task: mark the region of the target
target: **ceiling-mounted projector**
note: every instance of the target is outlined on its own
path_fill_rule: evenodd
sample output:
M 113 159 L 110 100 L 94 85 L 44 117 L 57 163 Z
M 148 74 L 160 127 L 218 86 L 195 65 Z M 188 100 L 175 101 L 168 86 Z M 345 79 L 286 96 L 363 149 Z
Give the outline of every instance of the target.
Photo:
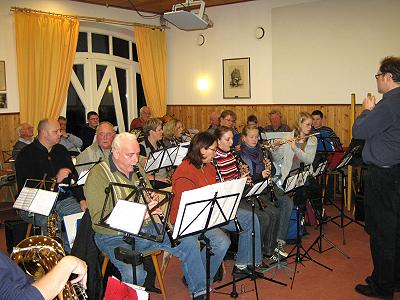
M 172 12 L 167 12 L 163 14 L 163 18 L 180 29 L 188 31 L 193 30 L 199 30 L 214 26 L 212 22 L 204 12 L 205 8 L 205 2 L 202 0 L 196 1 L 190 0 L 186 0 L 186 2 L 181 4 L 175 4 L 172 8 Z M 198 14 L 184 10 L 194 6 L 200 6 Z

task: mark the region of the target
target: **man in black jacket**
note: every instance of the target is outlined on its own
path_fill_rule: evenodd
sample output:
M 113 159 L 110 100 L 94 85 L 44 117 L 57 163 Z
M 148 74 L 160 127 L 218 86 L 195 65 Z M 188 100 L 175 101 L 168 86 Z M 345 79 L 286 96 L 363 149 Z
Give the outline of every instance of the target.
M 39 122 L 38 127 L 38 137 L 30 144 L 22 149 L 17 158 L 16 163 L 16 172 L 18 188 L 19 192 L 23 188 L 27 179 L 32 179 L 54 181 L 58 184 L 63 183 L 69 184 L 72 177 L 77 178 L 77 174 L 68 151 L 64 146 L 58 144 L 61 136 L 59 123 L 55 120 L 44 119 Z M 60 220 L 65 216 L 76 213 L 81 212 L 80 204 L 85 207 L 85 199 L 82 188 L 78 186 L 74 188 L 68 188 L 61 189 L 55 205 L 55 210 Z M 47 233 L 47 216 L 36 214 L 34 219 L 36 225 L 42 227 Z M 33 223 L 33 218 L 25 211 L 20 211 L 21 218 L 30 223 Z

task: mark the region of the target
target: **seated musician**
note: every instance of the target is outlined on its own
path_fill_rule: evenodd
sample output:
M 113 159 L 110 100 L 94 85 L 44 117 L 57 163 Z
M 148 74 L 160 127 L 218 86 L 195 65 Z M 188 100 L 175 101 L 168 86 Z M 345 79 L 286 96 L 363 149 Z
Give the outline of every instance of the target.
M 33 126 L 27 123 L 22 123 L 17 129 L 17 133 L 19 137 L 17 142 L 14 144 L 12 152 L 12 157 L 15 161 L 20 151 L 26 146 L 33 142 L 34 138 L 33 130 Z
M 23 187 L 27 179 L 35 179 L 40 180 L 44 179 L 58 183 L 64 183 L 69 184 L 71 176 L 77 177 L 77 173 L 73 165 L 70 155 L 65 147 L 59 144 L 61 134 L 59 122 L 55 120 L 43 119 L 38 123 L 38 137 L 30 144 L 22 149 L 17 158 L 16 163 L 16 173 L 18 188 L 20 192 Z M 82 187 L 75 187 L 60 192 L 55 205 L 55 211 L 58 217 L 58 226 L 61 233 L 61 221 L 64 216 L 80 212 L 82 208 L 86 207 Z M 45 235 L 47 232 L 47 216 L 35 214 L 35 224 L 43 228 Z M 33 218 L 27 211 L 19 211 L 21 218 L 27 222 L 33 223 Z M 67 241 L 66 235 L 62 235 L 63 241 Z
M 79 133 L 79 137 L 80 137 L 83 143 L 81 150 L 82 151 L 84 150 L 93 143 L 96 132 L 96 129 L 99 123 L 99 117 L 96 111 L 89 111 L 87 114 L 87 119 L 88 123 L 85 124 L 81 129 Z
M 307 165 L 312 163 L 315 156 L 317 145 L 317 139 L 315 136 L 307 137 L 311 132 L 312 118 L 310 114 L 305 112 L 300 112 L 293 126 L 294 130 L 287 137 L 284 143 L 272 152 L 272 156 L 274 164 L 277 170 L 276 178 L 278 183 L 275 189 L 275 194 L 279 203 L 286 203 L 290 205 L 290 211 L 288 211 L 283 221 L 284 224 L 282 234 L 286 234 L 289 226 L 290 216 L 290 212 L 293 206 L 293 202 L 291 198 L 283 192 L 281 185 L 291 170 L 297 169 L 303 164 Z M 278 144 L 283 142 L 281 141 L 277 141 Z M 304 202 L 306 199 L 302 199 Z
M 182 122 L 180 120 L 173 118 L 165 123 L 163 126 L 163 143 L 165 147 L 169 147 L 176 146 L 183 142 L 182 135 L 184 131 L 184 127 Z
M 326 140 L 324 142 L 318 141 L 317 151 L 326 151 L 331 149 L 324 149 L 328 147 L 325 146 L 321 144 L 324 143 L 328 143 L 333 144 L 334 148 L 338 148 L 342 145 L 341 144 L 340 140 L 332 128 L 323 125 L 323 120 L 324 116 L 321 110 L 314 110 L 311 115 L 312 117 L 312 128 L 311 133 L 315 133 L 319 132 L 321 133 L 317 138 L 319 141 L 321 136 L 323 138 Z
M 229 128 L 232 128 L 234 136 L 233 139 L 233 145 L 236 146 L 240 144 L 240 134 L 235 127 L 237 117 L 236 113 L 230 110 L 226 110 L 222 112 L 219 119 L 219 126 L 225 126 Z
M 260 221 L 261 232 L 263 239 L 263 250 L 266 256 L 270 257 L 274 260 L 278 259 L 277 254 L 286 257 L 288 254 L 283 250 L 284 241 L 286 238 L 286 231 L 284 234 L 281 227 L 282 223 L 281 218 L 284 217 L 283 212 L 289 209 L 287 205 L 281 205 L 278 201 L 278 209 L 268 196 L 263 194 L 260 198 L 261 201 L 260 205 L 256 206 L 256 211 Z M 246 125 L 242 130 L 242 142 L 240 146 L 240 159 L 245 163 L 252 181 L 254 183 L 259 182 L 271 177 L 271 162 L 268 157 L 264 155 L 263 151 L 258 141 L 259 132 L 257 126 L 251 125 Z M 247 209 L 251 209 L 248 203 L 243 203 L 243 206 L 247 207 Z
M 148 106 L 144 106 L 140 108 L 139 113 L 139 117 L 132 120 L 130 126 L 130 131 L 132 131 L 135 129 L 139 129 L 143 128 L 145 123 L 151 116 L 151 111 L 149 107 Z
M 273 110 L 268 114 L 269 118 L 270 124 L 265 127 L 265 132 L 289 132 L 290 130 L 289 126 L 286 124 L 282 123 L 282 115 L 280 111 L 278 110 Z
M 177 215 L 182 194 L 185 191 L 195 189 L 216 183 L 216 169 L 212 163 L 217 147 L 217 142 L 215 137 L 208 132 L 201 132 L 194 136 L 190 144 L 187 155 L 183 161 L 176 170 L 172 178 L 172 190 L 174 196 L 171 208 L 170 220 L 174 224 Z M 233 272 L 236 274 L 250 274 L 251 272 L 248 266 L 252 261 L 252 244 L 251 239 L 252 215 L 247 212 L 239 209 L 237 215 L 239 222 L 242 226 L 245 232 L 241 233 L 239 239 L 239 248 L 236 259 L 236 263 Z M 216 228 L 206 232 L 206 237 L 210 239 L 212 250 L 214 254 L 211 259 L 210 279 L 214 277 L 221 263 L 230 244 L 230 240 L 221 229 Z M 261 265 L 262 261 L 259 234 L 259 224 L 257 219 L 255 223 L 256 237 L 255 260 L 256 264 Z M 232 220 L 229 224 L 221 227 L 232 232 L 236 230 L 235 224 Z
M 132 265 L 117 260 L 114 253 L 114 248 L 121 247 L 131 249 L 131 245 L 127 244 L 123 239 L 123 235 L 114 230 L 95 225 L 99 223 L 105 197 L 105 190 L 111 182 L 133 185 L 137 185 L 139 181 L 138 175 L 134 171 L 134 166 L 138 165 L 141 176 L 146 179 L 147 186 L 150 187 L 146 174 L 138 163 L 140 148 L 139 144 L 136 139 L 135 135 L 128 133 L 121 133 L 116 136 L 112 145 L 112 153 L 107 160 L 103 161 L 95 166 L 90 172 L 85 185 L 85 192 L 95 234 L 95 241 L 98 248 L 108 256 L 110 260 L 119 271 L 124 282 L 133 283 Z M 175 247 L 171 247 L 169 239 L 165 238 L 162 243 L 140 238 L 135 238 L 135 246 L 136 250 L 143 252 L 159 249 L 167 251 L 181 260 L 183 270 L 190 293 L 197 299 L 203 299 L 205 292 L 205 271 L 198 246 L 197 238 L 192 237 L 186 237 Z M 143 268 L 143 265 L 136 266 L 137 282 L 141 286 L 145 279 L 146 273 Z M 156 234 L 153 226 L 149 224 L 149 216 L 147 216 L 142 226 L 142 230 L 150 234 Z M 125 198 L 129 192 L 125 189 L 116 187 L 117 193 L 121 195 L 121 198 Z M 157 196 L 152 193 L 149 205 L 150 209 L 157 204 Z M 105 213 L 110 213 L 111 208 L 107 207 Z M 161 213 L 157 209 L 154 213 Z
M 140 156 L 149 158 L 152 152 L 165 148 L 163 142 L 162 143 L 163 136 L 162 121 L 157 118 L 152 118 L 147 120 L 143 127 L 144 133 L 144 140 L 140 144 L 141 149 Z M 165 188 L 171 186 L 168 182 L 168 170 L 165 168 L 163 168 L 149 174 L 151 179 L 150 181 L 153 187 L 157 189 Z
M 115 132 L 112 124 L 106 121 L 101 123 L 97 126 L 96 131 L 95 142 L 84 150 L 85 151 L 81 152 L 77 158 L 77 164 L 81 164 L 93 162 L 94 163 L 100 160 L 107 160 L 109 156 L 111 151 L 111 147 L 113 140 L 115 136 Z M 89 165 L 79 166 L 76 168 L 79 173 L 90 169 L 94 164 L 87 164 Z
M 23 299 L 40 300 L 44 299 L 47 300 L 54 299 L 62 291 L 71 274 L 79 275 L 75 279 L 70 281 L 73 284 L 78 282 L 84 287 L 86 287 L 87 273 L 87 267 L 85 262 L 74 256 L 67 256 L 62 258 L 50 271 L 37 281 L 34 281 L 33 278 L 24 273 L 12 260 L 2 253 L 0 251 L 0 294 L 2 299 L 16 300 Z
M 60 144 L 64 146 L 70 153 L 73 156 L 78 156 L 80 152 L 80 147 L 81 149 L 83 143 L 81 139 L 78 137 L 70 133 L 67 133 L 67 119 L 62 116 L 58 116 L 58 121 L 60 125 L 61 134 Z

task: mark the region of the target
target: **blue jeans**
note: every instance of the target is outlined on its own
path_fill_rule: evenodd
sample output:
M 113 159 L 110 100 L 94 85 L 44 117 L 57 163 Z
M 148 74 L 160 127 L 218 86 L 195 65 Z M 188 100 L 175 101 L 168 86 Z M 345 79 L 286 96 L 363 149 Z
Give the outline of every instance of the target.
M 210 258 L 210 282 L 212 283 L 214 277 L 226 254 L 231 242 L 229 238 L 222 230 L 218 228 L 214 228 L 206 232 L 206 236 L 210 241 L 210 247 L 211 245 L 213 255 Z M 206 258 L 206 248 L 204 247 L 201 252 L 202 256 L 202 260 L 204 265 L 205 270 Z M 200 235 L 197 235 L 196 238 Z
M 236 257 L 236 264 L 244 265 L 248 265 L 252 264 L 252 228 L 253 224 L 252 217 L 252 212 L 244 209 L 239 208 L 237 211 L 237 218 L 243 230 L 243 232 L 239 234 L 238 249 Z M 254 223 L 255 235 L 255 264 L 261 264 L 262 260 L 261 248 L 261 244 L 260 227 L 258 218 L 255 213 Z M 236 227 L 233 221 L 223 227 L 223 228 L 232 231 L 236 231 Z
M 61 228 L 61 224 L 64 216 L 65 216 L 77 213 L 82 212 L 79 204 L 75 197 L 71 196 L 62 200 L 56 201 L 55 208 L 54 208 L 57 215 L 57 225 L 59 232 L 62 232 Z M 18 211 L 22 219 L 27 222 L 33 224 L 33 220 L 35 222 L 35 226 L 41 227 L 44 235 L 47 235 L 47 227 L 48 217 L 40 214 L 35 214 L 34 217 L 26 211 Z M 65 231 L 61 236 L 62 240 L 67 251 L 69 250 L 68 244 L 69 245 L 67 237 Z
M 276 197 L 277 201 L 277 206 L 280 212 L 280 220 L 278 234 L 277 238 L 280 240 L 284 241 L 286 240 L 289 226 L 291 214 L 293 207 L 293 200 L 286 194 L 285 194 L 283 190 L 276 186 L 274 186 L 274 193 Z
M 168 238 L 164 238 L 163 242 L 159 243 L 141 238 L 135 238 L 135 250 L 145 253 L 160 249 L 168 252 L 175 256 L 181 261 L 181 265 L 187 282 L 190 293 L 196 296 L 200 294 L 204 294 L 206 289 L 205 280 L 205 271 L 198 245 L 197 237 L 186 237 L 180 240 L 180 244 L 173 248 L 171 246 Z M 110 260 L 119 271 L 124 282 L 133 283 L 132 266 L 116 259 L 114 253 L 114 248 L 121 247 L 131 249 L 131 246 L 123 241 L 123 235 L 111 235 L 96 233 L 95 236 L 95 241 L 98 248 L 108 256 Z M 136 267 L 137 285 L 143 285 L 146 276 L 146 272 L 142 264 Z M 141 231 L 152 234 L 156 234 L 153 226 L 144 226 Z

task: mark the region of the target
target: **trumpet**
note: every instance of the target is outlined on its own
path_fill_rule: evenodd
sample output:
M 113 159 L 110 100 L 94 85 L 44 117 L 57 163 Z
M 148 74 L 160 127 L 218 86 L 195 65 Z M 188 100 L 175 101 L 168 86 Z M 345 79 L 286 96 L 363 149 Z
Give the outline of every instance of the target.
M 262 148 L 266 150 L 273 151 L 292 140 L 296 142 L 301 140 L 306 139 L 310 137 L 319 135 L 321 133 L 319 132 L 311 134 L 307 135 L 306 135 L 303 137 L 296 137 L 287 139 L 283 139 L 275 140 L 272 142 L 266 141 L 261 144 Z

